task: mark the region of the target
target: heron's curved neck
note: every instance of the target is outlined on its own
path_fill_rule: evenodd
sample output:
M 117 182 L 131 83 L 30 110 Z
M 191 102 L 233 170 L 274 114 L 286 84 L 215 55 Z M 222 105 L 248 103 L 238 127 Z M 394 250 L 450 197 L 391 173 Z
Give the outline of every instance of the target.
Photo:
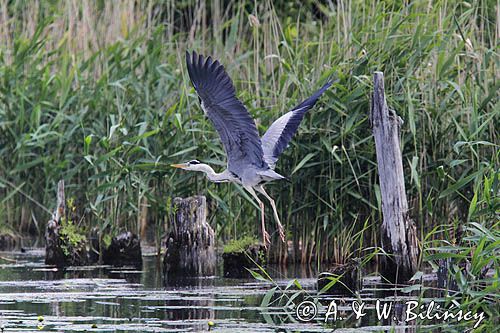
M 208 165 L 204 164 L 199 165 L 199 170 L 205 173 L 207 177 L 210 181 L 217 182 L 226 182 L 231 180 L 228 176 L 226 171 L 225 171 L 221 173 L 216 173 L 213 169 L 213 168 Z

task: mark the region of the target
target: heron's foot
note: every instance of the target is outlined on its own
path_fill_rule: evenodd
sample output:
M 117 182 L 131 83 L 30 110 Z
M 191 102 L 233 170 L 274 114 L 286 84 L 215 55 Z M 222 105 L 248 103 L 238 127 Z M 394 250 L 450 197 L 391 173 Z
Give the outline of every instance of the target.
M 263 233 L 263 238 L 264 246 L 266 249 L 266 251 L 269 247 L 271 243 L 270 240 L 270 236 L 267 231 L 264 230 Z
M 275 217 L 277 224 L 279 235 L 282 241 L 282 242 L 286 242 L 284 230 L 284 228 L 279 219 L 276 213 L 275 216 Z
M 278 228 L 279 235 L 283 243 L 285 243 L 286 242 L 284 230 L 283 226 L 280 224 L 279 223 Z

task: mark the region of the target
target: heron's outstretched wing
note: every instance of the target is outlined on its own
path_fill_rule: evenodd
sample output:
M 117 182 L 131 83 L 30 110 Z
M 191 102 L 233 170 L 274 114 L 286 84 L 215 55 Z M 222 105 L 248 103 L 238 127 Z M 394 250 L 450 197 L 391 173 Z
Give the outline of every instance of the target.
M 271 125 L 262 138 L 262 143 L 265 161 L 270 167 L 274 169 L 275 164 L 281 154 L 286 148 L 291 139 L 296 132 L 306 112 L 313 107 L 321 95 L 331 86 L 332 82 L 329 81 L 320 89 L 289 112 L 280 117 Z
M 186 62 L 189 75 L 201 102 L 202 109 L 211 121 L 219 134 L 228 158 L 228 169 L 237 175 L 246 168 L 252 165 L 259 168 L 268 168 L 263 158 L 263 151 L 261 141 L 254 121 L 245 107 L 235 96 L 235 89 L 230 78 L 221 64 L 217 61 L 213 61 L 211 57 L 205 57 L 194 52 L 190 54 L 186 51 Z

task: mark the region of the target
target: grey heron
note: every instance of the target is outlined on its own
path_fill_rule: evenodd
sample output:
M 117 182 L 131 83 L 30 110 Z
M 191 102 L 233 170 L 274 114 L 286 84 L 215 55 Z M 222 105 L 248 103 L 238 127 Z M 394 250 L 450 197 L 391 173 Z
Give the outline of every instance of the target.
M 239 184 L 252 195 L 259 205 L 261 213 L 261 225 L 264 243 L 266 247 L 270 242 L 269 235 L 266 231 L 264 217 L 264 204 L 257 195 L 256 191 L 260 193 L 270 202 L 281 240 L 285 241 L 284 230 L 279 218 L 275 202 L 264 189 L 264 184 L 271 181 L 286 178 L 274 171 L 277 160 L 289 143 L 299 126 L 306 112 L 313 107 L 319 98 L 332 83 L 330 80 L 311 96 L 275 121 L 261 138 L 254 122 L 248 111 L 235 94 L 235 89 L 231 79 L 219 61 L 193 53 L 186 52 L 186 60 L 189 77 L 197 93 L 202 109 L 207 117 L 211 120 L 221 139 L 227 158 L 227 169 L 220 173 L 215 172 L 211 166 L 195 160 L 180 164 L 172 164 L 173 167 L 196 171 L 204 172 L 210 181 L 217 182 L 233 182 Z

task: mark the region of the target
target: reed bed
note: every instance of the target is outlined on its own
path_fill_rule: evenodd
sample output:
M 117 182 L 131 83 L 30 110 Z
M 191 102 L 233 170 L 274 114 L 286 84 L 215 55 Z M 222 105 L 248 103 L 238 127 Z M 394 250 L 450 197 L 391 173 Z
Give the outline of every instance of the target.
M 216 132 L 202 113 L 184 66 L 185 49 L 212 55 L 226 65 L 240 96 L 263 133 L 272 121 L 303 100 L 329 78 L 336 80 L 333 86 L 304 120 L 296 137 L 279 162 L 277 172 L 290 176 L 291 182 L 270 186 L 294 249 L 291 261 L 341 261 L 378 245 L 381 208 L 374 144 L 368 119 L 373 71 L 385 72 L 388 103 L 404 121 L 401 132 L 410 213 L 418 225 L 421 243 L 431 247 L 434 239 L 455 239 L 459 225 L 474 221 L 488 228 L 498 228 L 499 138 L 500 123 L 499 92 L 499 66 L 500 4 L 496 0 L 462 1 L 338 1 L 334 2 L 212 1 L 14 1 L 0 0 L 0 225 L 18 232 L 42 234 L 55 200 L 57 180 L 65 179 L 68 195 L 74 199 L 82 229 L 118 230 L 125 229 L 140 232 L 144 225 L 165 227 L 172 197 L 205 194 L 211 203 L 210 221 L 221 242 L 257 233 L 258 210 L 241 188 L 228 184 L 211 184 L 201 175 L 175 171 L 167 165 L 195 158 L 222 168 L 226 160 Z M 275 256 L 287 258 L 276 232 L 272 234 Z

